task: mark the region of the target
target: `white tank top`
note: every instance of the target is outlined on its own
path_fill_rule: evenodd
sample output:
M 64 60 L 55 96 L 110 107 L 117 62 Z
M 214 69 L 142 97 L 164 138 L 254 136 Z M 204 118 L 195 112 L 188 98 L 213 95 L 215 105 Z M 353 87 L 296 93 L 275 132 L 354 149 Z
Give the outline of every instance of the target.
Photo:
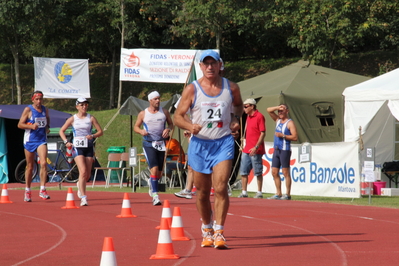
M 218 139 L 230 134 L 231 134 L 230 124 L 231 120 L 231 109 L 233 98 L 228 79 L 222 78 L 222 88 L 219 94 L 215 96 L 210 96 L 205 93 L 198 82 L 194 80 L 193 84 L 195 88 L 195 97 L 193 105 L 191 107 L 191 115 L 192 123 L 201 125 L 202 127 L 199 133 L 195 136 L 201 139 Z
M 72 124 L 73 133 L 74 137 L 82 137 L 93 134 L 91 132 L 92 129 L 91 116 L 90 114 L 87 114 L 85 118 L 81 119 L 75 114 L 74 116 L 74 120 Z
M 144 136 L 144 140 L 149 141 L 158 141 L 163 139 L 162 137 L 162 133 L 165 128 L 166 121 L 166 117 L 163 111 L 163 107 L 159 107 L 159 111 L 155 113 L 154 114 L 148 111 L 148 108 L 145 109 L 145 113 L 143 121 L 143 125 L 148 134 L 147 136 Z

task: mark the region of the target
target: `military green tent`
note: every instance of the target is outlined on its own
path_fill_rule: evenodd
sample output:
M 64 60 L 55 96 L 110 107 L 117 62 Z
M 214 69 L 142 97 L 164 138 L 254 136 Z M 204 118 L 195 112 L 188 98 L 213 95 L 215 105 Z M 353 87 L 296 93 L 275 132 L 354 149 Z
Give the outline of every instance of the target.
M 267 128 L 266 141 L 273 141 L 273 136 L 275 123 L 267 113 L 266 108 L 284 103 L 288 105 L 290 110 L 290 116 L 296 124 L 298 133 L 298 143 L 308 142 L 312 143 L 335 142 L 341 142 L 344 138 L 344 125 L 343 121 L 344 107 L 344 100 L 342 94 L 345 88 L 359 83 L 368 80 L 368 77 L 353 74 L 319 66 L 310 64 L 304 61 L 298 61 L 298 62 L 274 71 L 243 81 L 238 83 L 241 89 L 242 99 L 253 98 L 257 101 L 257 107 L 260 112 L 265 115 Z

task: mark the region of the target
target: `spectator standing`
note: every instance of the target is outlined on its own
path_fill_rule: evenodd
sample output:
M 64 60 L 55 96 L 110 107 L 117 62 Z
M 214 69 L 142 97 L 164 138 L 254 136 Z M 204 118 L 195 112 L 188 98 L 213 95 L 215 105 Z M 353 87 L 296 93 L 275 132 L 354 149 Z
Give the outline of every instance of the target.
M 245 145 L 241 157 L 240 172 L 242 180 L 242 193 L 237 197 L 244 198 L 248 197 L 247 190 L 248 176 L 252 168 L 257 179 L 257 184 L 258 190 L 256 193 L 254 198 L 263 198 L 262 192 L 263 178 L 262 174 L 263 170 L 262 157 L 265 153 L 264 141 L 266 129 L 265 122 L 265 118 L 256 108 L 256 101 L 251 98 L 244 100 L 244 111 L 247 115 L 245 130 Z
M 292 182 L 290 174 L 291 141 L 297 141 L 297 131 L 294 122 L 290 119 L 288 117 L 289 110 L 287 104 L 280 104 L 282 105 L 267 108 L 267 111 L 272 119 L 276 121 L 276 125 L 274 137 L 274 151 L 272 161 L 272 173 L 276 188 L 276 194 L 268 199 L 287 200 L 291 200 L 291 184 Z M 282 168 L 282 172 L 285 178 L 286 193 L 283 197 L 281 188 L 280 167 Z
M 160 177 L 161 179 L 164 162 L 166 148 L 165 143 L 165 139 L 168 138 L 170 133 L 173 129 L 173 123 L 170 115 L 168 111 L 160 106 L 160 95 L 157 91 L 153 91 L 148 94 L 149 107 L 139 113 L 134 128 L 135 132 L 143 136 L 143 150 L 150 169 L 150 189 L 149 193 L 152 198 L 153 206 L 161 205 L 158 193 L 159 192 L 158 185 Z M 168 127 L 165 126 L 167 122 Z
M 47 157 L 48 153 L 47 142 L 47 135 L 50 130 L 50 119 L 48 110 L 43 104 L 43 93 L 40 91 L 34 91 L 31 96 L 32 105 L 25 107 L 18 123 L 18 128 L 25 130 L 24 139 L 24 150 L 26 161 L 25 179 L 26 183 L 24 198 L 24 202 L 31 202 L 31 192 L 32 174 L 35 158 L 36 160 L 35 151 L 40 159 L 40 188 L 39 197 L 45 200 L 50 199 L 50 197 L 47 193 L 45 186 L 47 179 Z
M 188 85 L 183 91 L 181 101 L 175 113 L 175 123 L 181 128 L 189 131 L 193 134 L 188 149 L 189 164 L 192 168 L 196 189 L 196 204 L 202 220 L 202 247 L 213 247 L 221 249 L 227 248 L 226 240 L 224 236 L 224 226 L 229 206 L 228 183 L 234 156 L 234 139 L 231 133 L 239 129 L 239 123 L 238 119 L 242 114 L 242 102 L 239 85 L 221 77 L 219 72 L 221 67 L 220 57 L 218 53 L 212 50 L 205 50 L 200 57 L 200 67 L 203 73 L 203 77 Z M 214 203 L 216 223 L 213 229 L 212 208 L 210 198 L 212 184 L 215 191 L 215 198 Z M 184 116 L 190 108 L 192 122 L 186 120 Z M 234 117 L 231 113 L 231 106 L 234 106 Z

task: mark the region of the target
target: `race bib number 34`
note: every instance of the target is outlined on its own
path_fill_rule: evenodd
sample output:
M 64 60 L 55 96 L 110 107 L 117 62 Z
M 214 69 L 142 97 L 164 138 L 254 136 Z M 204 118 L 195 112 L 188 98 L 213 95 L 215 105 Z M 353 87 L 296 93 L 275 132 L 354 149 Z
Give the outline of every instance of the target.
M 226 102 L 222 101 L 218 101 L 216 102 L 202 102 L 201 105 L 201 115 L 202 121 L 220 121 L 222 120 L 224 115 L 228 108 Z
M 88 139 L 84 136 L 82 137 L 75 137 L 74 139 L 74 143 L 73 143 L 76 148 L 87 148 L 88 146 Z

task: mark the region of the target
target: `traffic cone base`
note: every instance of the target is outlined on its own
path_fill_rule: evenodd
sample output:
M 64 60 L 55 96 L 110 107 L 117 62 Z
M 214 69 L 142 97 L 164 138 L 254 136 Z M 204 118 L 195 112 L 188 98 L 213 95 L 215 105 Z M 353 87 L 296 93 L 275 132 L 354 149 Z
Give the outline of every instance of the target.
M 7 187 L 7 186 L 8 185 L 4 184 L 3 185 L 1 194 L 0 203 L 13 203 L 13 202 L 9 200 L 8 192 Z
M 68 189 L 66 201 L 66 206 L 60 207 L 63 209 L 75 209 L 80 208 L 76 206 L 74 200 L 73 192 L 71 187 L 68 187 Z
M 101 256 L 100 266 L 117 266 L 117 264 L 114 247 L 112 237 L 105 237 L 104 239 L 102 255 Z
M 132 214 L 132 213 L 129 196 L 128 197 L 128 193 L 124 193 L 124 197 L 122 205 L 121 214 L 116 216 L 116 217 L 120 218 L 124 218 L 137 217 L 137 216 Z
M 174 254 L 174 251 L 171 238 L 170 235 L 170 231 L 167 220 L 165 219 L 161 219 L 161 227 L 159 232 L 158 243 L 156 253 L 149 258 L 152 259 L 179 259 L 180 257 L 176 254 Z
M 173 212 L 173 216 L 171 228 L 171 237 L 173 241 L 185 241 L 190 240 L 189 238 L 185 236 L 184 231 L 182 219 L 180 211 L 180 207 L 175 207 Z
M 168 200 L 164 200 L 163 209 L 162 208 L 161 222 L 162 220 L 162 219 L 166 219 L 168 221 L 169 227 L 170 228 L 172 221 L 172 214 L 170 208 L 170 204 Z M 160 225 L 156 227 L 154 228 L 156 229 L 160 229 Z

